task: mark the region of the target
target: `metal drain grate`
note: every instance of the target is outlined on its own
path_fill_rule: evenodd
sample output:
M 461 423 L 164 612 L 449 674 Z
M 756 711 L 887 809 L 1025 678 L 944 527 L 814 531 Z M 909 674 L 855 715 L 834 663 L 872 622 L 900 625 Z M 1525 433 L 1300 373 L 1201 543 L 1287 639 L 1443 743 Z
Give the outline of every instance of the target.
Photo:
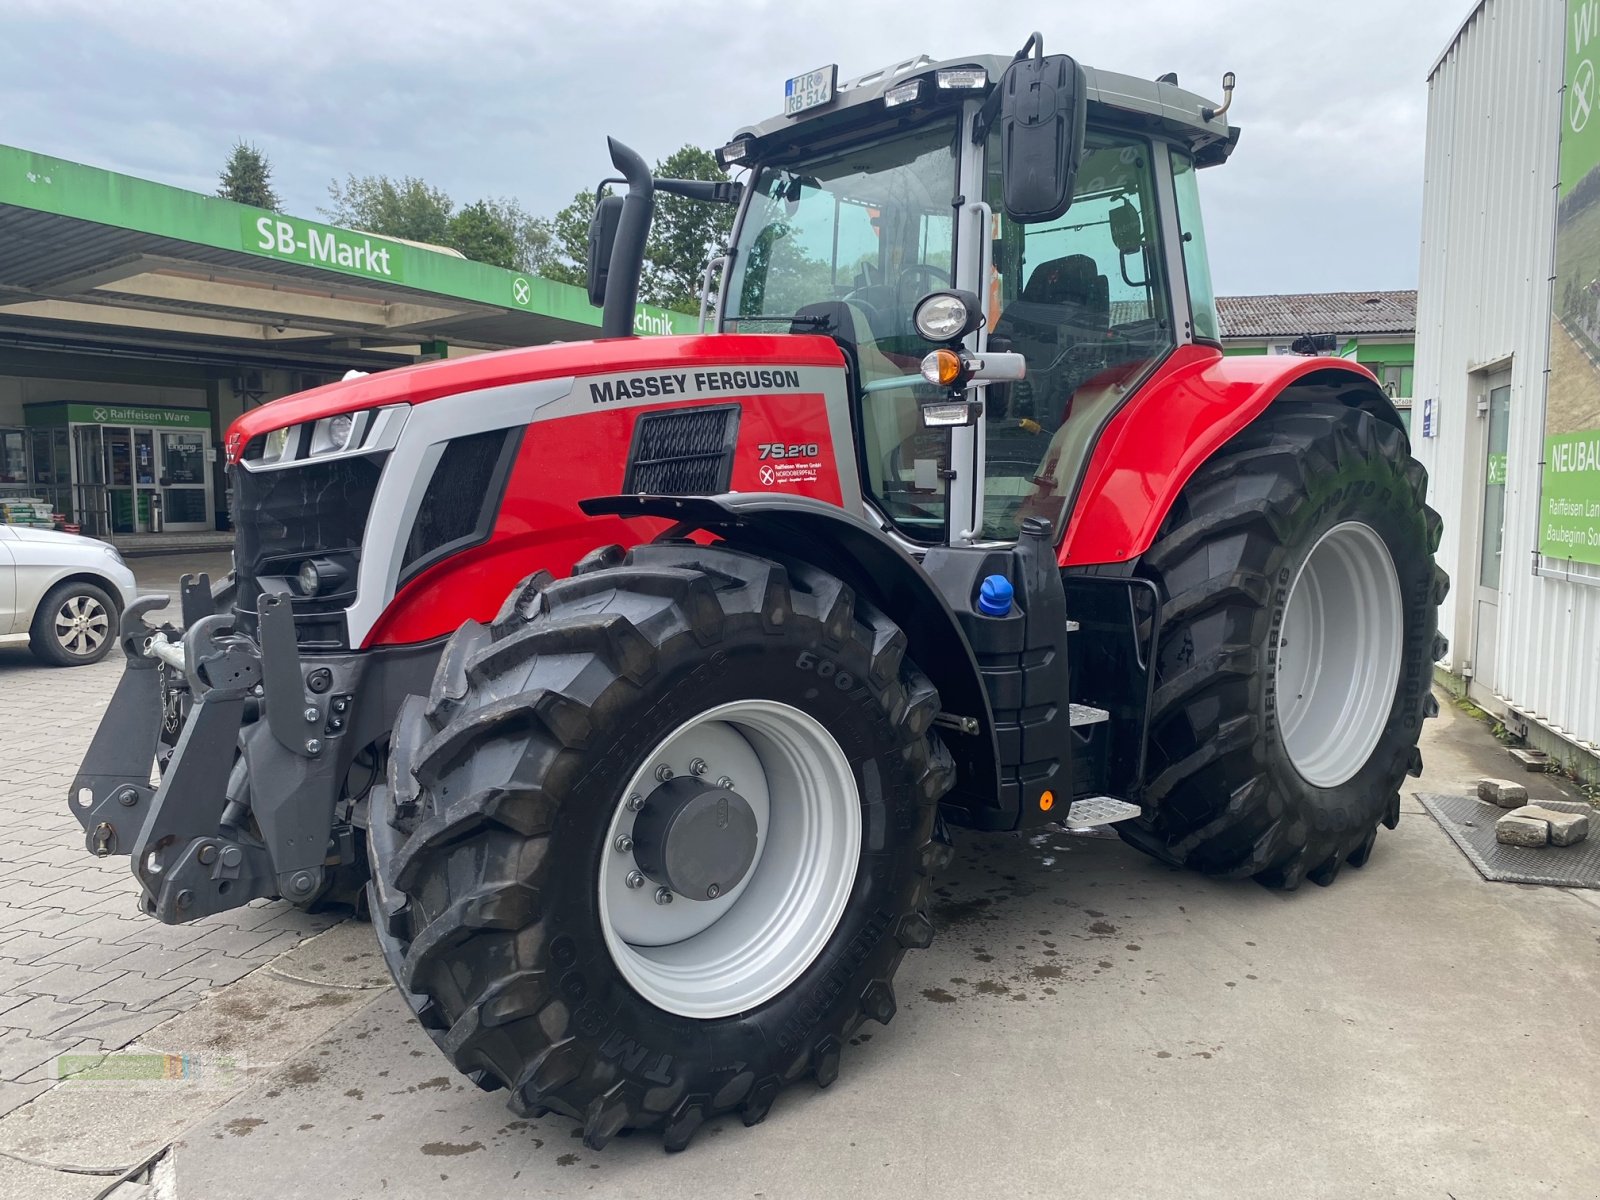
M 1600 836 L 1594 828 L 1600 813 L 1591 819 L 1591 836 L 1577 846 L 1530 848 L 1504 845 L 1496 841 L 1495 822 L 1506 811 L 1469 796 L 1415 793 L 1420 801 L 1486 880 L 1567 887 L 1600 888 Z

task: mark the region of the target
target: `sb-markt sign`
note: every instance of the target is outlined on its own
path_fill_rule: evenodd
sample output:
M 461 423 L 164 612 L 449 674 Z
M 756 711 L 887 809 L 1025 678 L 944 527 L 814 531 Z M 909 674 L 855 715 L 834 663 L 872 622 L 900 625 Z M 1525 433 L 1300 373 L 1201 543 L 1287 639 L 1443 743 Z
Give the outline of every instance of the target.
M 1544 456 L 1541 484 L 1540 552 L 1547 557 L 1600 564 L 1600 74 L 1600 0 L 1566 0 L 1564 91 L 1561 116 L 1555 280 L 1545 409 Z
M 273 215 L 256 216 L 247 212 L 243 217 L 246 244 L 261 252 L 295 262 L 336 269 L 383 281 L 402 282 L 403 271 L 397 246 L 385 239 L 297 219 Z

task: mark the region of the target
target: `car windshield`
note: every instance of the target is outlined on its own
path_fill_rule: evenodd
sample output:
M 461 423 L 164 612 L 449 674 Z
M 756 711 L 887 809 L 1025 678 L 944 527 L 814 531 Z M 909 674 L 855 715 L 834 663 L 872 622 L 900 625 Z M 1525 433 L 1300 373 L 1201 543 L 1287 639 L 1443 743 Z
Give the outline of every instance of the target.
M 862 465 L 867 489 L 888 515 L 914 536 L 935 541 L 943 531 L 948 432 L 923 430 L 917 400 L 926 386 L 915 383 L 921 358 L 933 347 L 915 332 L 911 314 L 919 297 L 952 283 L 957 126 L 952 120 L 909 131 L 792 166 L 760 170 L 736 243 L 722 326 L 727 331 L 771 332 L 777 329 L 805 331 L 807 318 L 848 345 L 853 355 L 859 391 Z

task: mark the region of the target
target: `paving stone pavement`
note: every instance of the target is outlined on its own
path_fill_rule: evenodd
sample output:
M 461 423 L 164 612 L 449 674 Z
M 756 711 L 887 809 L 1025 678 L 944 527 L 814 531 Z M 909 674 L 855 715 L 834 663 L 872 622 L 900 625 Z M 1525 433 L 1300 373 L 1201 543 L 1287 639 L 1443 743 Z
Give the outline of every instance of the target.
M 97 860 L 85 851 L 81 828 L 66 807 L 71 781 L 123 668 L 118 653 L 91 667 L 61 669 L 40 666 L 25 647 L 0 646 L 0 1116 L 32 1099 L 55 1083 L 54 1059 L 60 1054 L 102 1052 L 124 1047 L 158 1024 L 335 922 L 339 917 L 305 914 L 282 902 L 260 902 L 182 926 L 164 926 L 136 912 L 137 886 L 124 855 Z

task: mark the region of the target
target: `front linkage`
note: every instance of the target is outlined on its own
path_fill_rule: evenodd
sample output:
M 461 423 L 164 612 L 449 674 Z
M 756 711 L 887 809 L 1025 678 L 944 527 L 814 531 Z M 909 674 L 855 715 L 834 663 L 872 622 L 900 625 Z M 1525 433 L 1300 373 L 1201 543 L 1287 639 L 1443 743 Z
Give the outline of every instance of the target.
M 303 904 L 320 895 L 330 870 L 355 861 L 358 848 L 348 823 L 334 835 L 335 810 L 352 756 L 354 721 L 354 701 L 366 664 L 362 655 L 325 656 L 308 672 L 302 664 L 288 596 L 261 596 L 258 640 L 236 629 L 229 582 L 213 590 L 204 574 L 180 584 L 184 627 L 150 627 L 143 618 L 168 603 L 165 596 L 142 597 L 125 612 L 121 643 L 128 664 L 73 784 L 69 803 L 97 857 L 127 852 L 142 889 L 140 909 L 169 924 L 189 921 L 260 898 L 282 896 Z M 150 768 L 164 742 L 171 747 L 156 787 L 150 786 Z

